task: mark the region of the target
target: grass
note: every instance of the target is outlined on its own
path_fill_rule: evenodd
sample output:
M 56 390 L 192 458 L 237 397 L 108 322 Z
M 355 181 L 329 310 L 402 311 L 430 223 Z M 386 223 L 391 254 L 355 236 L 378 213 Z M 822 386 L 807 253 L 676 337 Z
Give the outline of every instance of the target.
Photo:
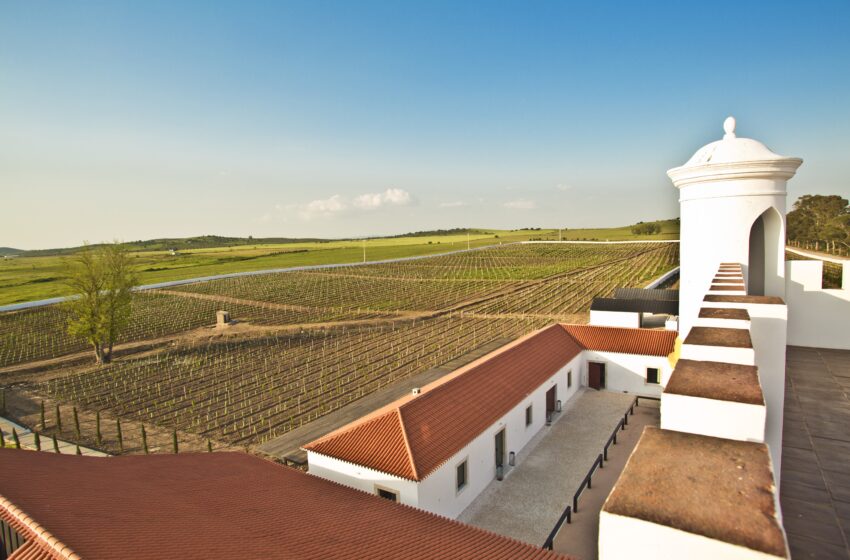
M 339 240 L 243 245 L 183 250 L 174 255 L 167 251 L 135 251 L 133 255 L 139 272 L 139 283 L 147 284 L 228 273 L 299 266 L 359 262 L 363 260 L 363 242 L 359 240 Z M 65 257 L 57 255 L 42 256 L 23 256 L 0 260 L 0 305 L 71 295 L 64 283 Z M 442 253 L 467 248 L 467 234 L 429 235 L 370 239 L 365 241 L 366 257 L 369 261 Z M 563 240 L 654 240 L 678 238 L 678 222 L 674 220 L 660 222 L 663 231 L 657 235 L 637 236 L 631 233 L 631 226 L 603 229 L 565 229 L 560 232 Z M 474 230 L 469 236 L 469 246 L 473 247 L 528 240 L 558 240 L 559 232 L 555 229 L 534 230 Z

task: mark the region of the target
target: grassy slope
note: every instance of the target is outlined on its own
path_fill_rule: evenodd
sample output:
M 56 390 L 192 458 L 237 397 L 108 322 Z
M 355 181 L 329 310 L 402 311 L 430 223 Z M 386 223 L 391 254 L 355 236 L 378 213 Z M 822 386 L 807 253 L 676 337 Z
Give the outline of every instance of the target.
M 140 283 L 145 284 L 227 273 L 307 265 L 360 262 L 363 258 L 363 243 L 356 240 L 246 245 L 180 251 L 176 257 L 165 251 L 139 251 L 133 253 L 138 266 Z M 64 269 L 64 256 L 33 256 L 0 259 L 0 305 L 61 296 L 69 293 L 62 280 Z M 432 235 L 371 239 L 366 241 L 366 256 L 368 261 L 440 253 L 467 248 L 467 234 L 454 235 Z M 678 223 L 672 220 L 662 223 L 662 233 L 650 236 L 634 236 L 629 226 L 605 229 L 571 229 L 562 231 L 562 239 L 619 240 L 637 239 L 641 240 L 678 239 Z M 557 229 L 508 231 L 490 230 L 469 235 L 471 247 L 533 239 L 558 240 Z

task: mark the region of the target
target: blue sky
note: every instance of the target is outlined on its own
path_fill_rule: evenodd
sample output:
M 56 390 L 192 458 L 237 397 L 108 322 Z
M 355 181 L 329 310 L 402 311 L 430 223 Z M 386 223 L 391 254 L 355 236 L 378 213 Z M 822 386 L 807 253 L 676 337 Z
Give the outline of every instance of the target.
M 298 2 L 3 2 L 0 6 L 0 182 L 3 205 L 0 246 L 42 248 L 108 240 L 208 234 L 254 236 L 356 236 L 464 226 L 500 228 L 610 226 L 677 215 L 677 196 L 664 171 L 684 162 L 699 147 L 722 136 L 722 119 L 736 115 L 739 135 L 757 138 L 779 153 L 805 158 L 804 166 L 789 184 L 789 203 L 803 193 L 850 193 L 850 2 L 737 2 Z

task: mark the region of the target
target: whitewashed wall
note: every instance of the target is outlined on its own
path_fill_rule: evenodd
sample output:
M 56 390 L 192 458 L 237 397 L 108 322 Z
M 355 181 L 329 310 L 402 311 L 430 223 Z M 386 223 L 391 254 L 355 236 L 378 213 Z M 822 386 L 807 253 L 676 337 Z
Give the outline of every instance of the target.
M 608 311 L 590 310 L 590 325 L 635 328 L 640 328 L 640 313 L 632 312 L 620 312 Z
M 620 560 L 624 558 L 637 560 L 685 558 L 689 560 L 714 560 L 722 558 L 728 560 L 763 560 L 781 558 L 776 556 L 719 540 L 631 517 L 615 515 L 602 510 L 599 521 L 599 560 Z
M 743 441 L 764 442 L 766 418 L 766 409 L 764 405 L 758 405 L 675 394 L 663 393 L 661 400 L 661 429 L 670 430 Z
M 753 363 L 758 367 L 759 379 L 764 395 L 767 410 L 765 442 L 769 446 L 778 493 L 780 481 L 785 389 L 785 364 L 788 324 L 788 307 L 783 304 L 762 304 L 717 302 L 710 304 L 714 307 L 746 309 L 751 317 L 750 333 L 753 345 Z M 715 361 L 727 361 L 731 363 L 740 363 L 727 358 L 720 358 Z M 683 345 L 682 358 L 686 357 L 686 345 Z
M 308 473 L 313 475 L 373 494 L 377 494 L 377 486 L 399 492 L 399 502 L 407 505 L 418 506 L 418 490 L 416 482 L 403 479 L 399 477 L 358 465 L 347 462 L 312 451 L 308 451 Z
M 788 306 L 788 344 L 802 346 L 841 349 L 850 349 L 850 262 L 844 264 L 842 289 L 822 289 L 822 261 L 786 261 L 787 275 L 786 302 Z
M 606 389 L 612 391 L 622 391 L 638 395 L 660 397 L 664 387 L 667 383 L 672 372 L 672 368 L 667 357 L 649 356 L 587 350 L 583 352 L 584 356 L 582 368 L 583 374 L 582 381 L 584 385 L 588 384 L 587 375 L 589 362 L 598 362 L 606 364 Z M 658 368 L 660 372 L 660 384 L 647 384 L 646 379 L 646 368 Z
M 768 209 L 773 208 L 780 223 L 776 228 L 770 227 L 770 232 L 775 238 L 774 246 L 765 252 L 765 267 L 770 273 L 765 284 L 766 294 L 784 297 L 782 291 L 784 271 L 775 268 L 776 252 L 784 249 L 785 182 L 766 179 L 742 179 L 734 181 L 718 180 L 687 186 L 681 189 L 680 312 L 680 331 L 685 338 L 694 323 L 703 299 L 721 262 L 735 262 L 743 264 L 746 279 L 749 259 L 749 241 L 752 224 Z

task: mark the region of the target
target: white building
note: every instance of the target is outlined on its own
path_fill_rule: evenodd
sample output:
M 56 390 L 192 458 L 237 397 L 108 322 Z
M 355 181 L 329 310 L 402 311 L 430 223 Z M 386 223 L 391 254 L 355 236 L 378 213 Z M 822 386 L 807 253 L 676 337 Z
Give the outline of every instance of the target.
M 672 369 L 670 355 L 674 352 L 676 333 L 671 331 L 556 324 L 520 339 L 439 380 L 421 390 L 305 446 L 311 474 L 455 519 L 496 476 L 508 475 L 514 458 L 560 412 L 562 404 L 574 396 L 581 385 L 659 397 Z

